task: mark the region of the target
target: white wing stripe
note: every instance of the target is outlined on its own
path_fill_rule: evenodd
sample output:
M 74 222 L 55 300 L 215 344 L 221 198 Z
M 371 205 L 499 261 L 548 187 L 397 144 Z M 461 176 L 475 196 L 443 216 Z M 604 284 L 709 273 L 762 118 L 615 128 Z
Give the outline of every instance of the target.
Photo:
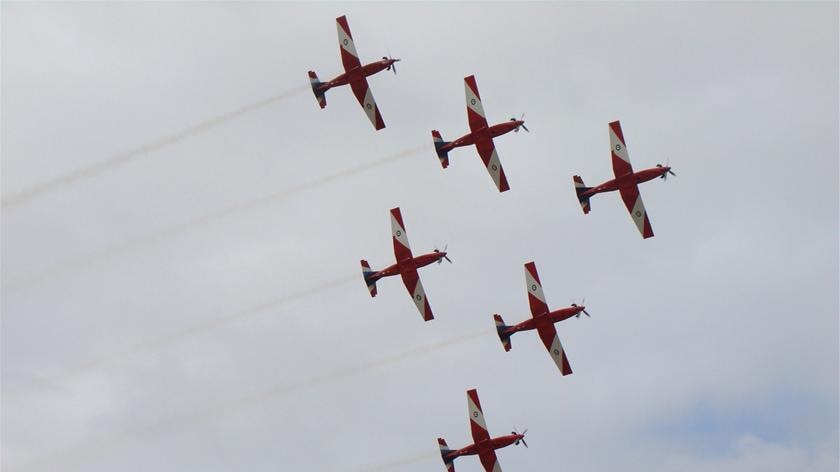
M 337 22 L 338 37 L 340 45 L 343 49 L 352 55 L 358 58 L 358 54 L 357 54 L 353 40 L 342 28 L 340 24 Z
M 630 164 L 629 156 L 628 151 L 625 144 L 620 140 L 611 127 L 609 127 L 610 137 L 610 141 L 613 152 L 621 159 L 629 164 Z
M 376 127 L 376 104 L 373 97 L 370 87 L 368 85 L 366 92 L 363 106 L 364 110 L 372 124 Z
M 634 205 L 631 215 L 640 232 L 644 235 L 646 212 L 642 200 L 641 195 L 639 195 Z
M 413 299 L 422 317 L 425 319 L 425 302 L 426 298 L 425 293 L 420 280 L 418 278 L 417 282 L 413 296 Z
M 483 429 L 487 432 L 487 427 L 484 419 L 482 411 L 477 407 L 468 395 L 468 406 L 470 418 L 471 421 L 476 423 Z
M 540 284 L 531 274 L 526 267 L 525 269 L 526 281 L 526 288 L 529 293 L 539 299 L 542 303 L 547 304 L 544 295 L 543 290 Z
M 556 334 L 551 346 L 550 354 L 558 367 L 562 372 L 563 369 L 563 357 L 564 353 L 563 348 L 558 336 Z
M 501 186 L 501 166 L 499 158 L 496 151 L 495 147 L 494 147 L 490 158 L 487 167 L 487 169 L 496 185 L 499 189 Z
M 393 215 L 391 215 L 392 236 L 398 240 L 402 245 L 408 249 L 410 249 L 409 241 L 408 241 L 406 233 L 404 229 Z
M 480 98 L 475 95 L 468 84 L 465 80 L 465 86 L 466 102 L 468 107 L 481 116 L 485 118 L 485 115 L 482 104 Z

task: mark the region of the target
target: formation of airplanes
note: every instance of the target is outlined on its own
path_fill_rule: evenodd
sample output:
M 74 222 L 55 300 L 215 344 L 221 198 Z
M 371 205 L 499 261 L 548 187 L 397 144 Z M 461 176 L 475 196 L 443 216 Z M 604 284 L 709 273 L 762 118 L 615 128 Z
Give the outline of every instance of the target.
M 587 187 L 579 175 L 572 176 L 576 193 L 584 215 L 591 211 L 591 199 L 595 194 L 618 191 L 643 239 L 651 238 L 654 234 L 639 189 L 639 184 L 658 178 L 665 180 L 668 175 L 676 175 L 668 164 L 633 172 L 625 139 L 619 120 L 608 124 L 614 178 L 594 187 Z M 449 165 L 449 152 L 458 147 L 474 146 L 499 192 L 506 192 L 510 188 L 493 139 L 509 132 L 529 131 L 524 122 L 524 115 L 490 126 L 487 120 L 475 77 L 471 75 L 464 79 L 468 123 L 470 132 L 452 141 L 445 141 L 438 130 L 432 130 L 434 148 L 441 165 L 445 170 Z M 507 325 L 499 314 L 493 314 L 497 334 L 506 352 L 512 350 L 511 337 L 518 332 L 535 330 L 563 377 L 573 373 L 554 324 L 573 317 L 590 316 L 583 303 L 554 310 L 549 309 L 534 261 L 525 264 L 525 275 L 531 318 L 513 325 Z M 321 108 L 326 108 L 326 91 L 348 84 L 376 130 L 384 129 L 385 125 L 368 83 L 368 77 L 384 70 L 392 70 L 396 75 L 396 58 L 386 57 L 362 66 L 346 17 L 342 16 L 336 19 L 339 44 L 344 73 L 327 82 L 321 82 L 314 71 L 308 71 L 312 90 Z M 434 317 L 417 269 L 445 260 L 451 263 L 445 248 L 416 256 L 411 251 L 402 214 L 399 207 L 390 210 L 395 263 L 377 271 L 372 269 L 366 260 L 361 260 L 363 278 L 371 297 L 377 296 L 377 282 L 383 278 L 399 275 L 424 321 L 431 321 Z M 448 472 L 454 472 L 454 460 L 461 456 L 477 455 L 486 472 L 502 472 L 494 450 L 511 445 L 525 444 L 524 432 L 491 438 L 486 425 L 476 389 L 467 390 L 471 430 L 474 443 L 455 450 L 449 448 L 444 439 L 438 438 L 441 456 Z

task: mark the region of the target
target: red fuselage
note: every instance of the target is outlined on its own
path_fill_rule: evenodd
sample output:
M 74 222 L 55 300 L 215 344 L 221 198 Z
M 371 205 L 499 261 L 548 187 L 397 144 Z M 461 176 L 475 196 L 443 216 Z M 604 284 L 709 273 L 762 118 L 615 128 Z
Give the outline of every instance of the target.
M 374 275 L 377 279 L 392 276 L 399 275 L 402 273 L 415 271 L 418 269 L 439 261 L 445 257 L 448 253 L 441 251 L 421 255 L 400 261 L 377 272 Z
M 534 330 L 543 325 L 553 324 L 565 320 L 574 316 L 578 315 L 585 310 L 585 306 L 573 306 L 560 309 L 533 316 L 533 317 L 515 325 L 507 327 L 501 334 L 508 335 L 522 331 Z
M 391 66 L 400 59 L 382 59 L 382 60 L 370 63 L 364 66 L 358 67 L 346 72 L 327 82 L 322 83 L 318 88 L 318 92 L 322 93 L 331 88 L 348 84 L 356 80 L 362 79 L 387 69 Z
M 609 192 L 618 190 L 623 187 L 635 185 L 652 180 L 658 177 L 661 177 L 670 170 L 670 166 L 663 166 L 646 169 L 614 179 L 610 180 L 579 194 L 581 198 L 586 198 L 599 193 Z
M 457 147 L 473 145 L 483 142 L 490 141 L 494 138 L 500 136 L 516 129 L 524 123 L 524 121 L 518 120 L 512 120 L 502 123 L 474 130 L 467 134 L 455 140 L 444 145 L 440 149 L 441 152 L 446 152 Z
M 461 456 L 476 455 L 486 451 L 491 451 L 506 447 L 524 438 L 524 434 L 511 434 L 490 439 L 469 445 L 463 448 L 449 452 L 444 459 L 450 460 Z

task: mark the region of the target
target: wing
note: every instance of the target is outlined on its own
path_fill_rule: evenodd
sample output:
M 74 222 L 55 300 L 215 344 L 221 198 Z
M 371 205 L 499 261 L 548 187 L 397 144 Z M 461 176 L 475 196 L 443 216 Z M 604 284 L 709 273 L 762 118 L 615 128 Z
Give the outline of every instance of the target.
M 487 428 L 476 389 L 467 390 L 468 402 L 468 407 L 472 436 L 475 443 L 491 438 L 487 430 Z
M 623 201 L 631 216 L 644 239 L 646 239 L 654 236 L 654 234 L 639 191 L 638 185 L 634 183 L 632 185 L 620 187 L 619 190 Z
M 393 243 L 396 260 L 398 262 L 413 258 L 402 217 L 401 212 L 399 207 L 390 210 Z
M 346 16 L 341 16 L 336 19 L 338 36 L 342 61 L 345 71 L 349 71 L 362 66 L 356 50 Z
M 510 188 L 492 140 L 476 142 L 476 147 L 482 160 L 486 167 L 490 175 L 500 192 L 506 191 Z
M 402 272 L 401 276 L 406 287 L 425 322 L 434 319 L 432 312 L 423 288 L 417 270 L 412 270 L 414 271 Z
M 479 453 L 479 458 L 486 472 L 502 472 L 500 467 L 496 456 L 494 450 L 487 450 Z
M 367 81 L 364 77 L 350 82 L 351 89 L 373 125 L 377 131 L 386 127 L 375 101 Z
M 472 130 L 485 128 L 488 126 L 476 82 L 475 78 L 472 74 L 464 79 L 468 119 L 470 128 Z
M 560 370 L 563 376 L 572 374 L 572 370 L 570 366 L 561 343 L 557 335 L 556 330 L 553 324 L 547 324 L 538 326 L 538 331 L 540 338 L 554 361 Z
M 633 172 L 619 120 L 609 123 L 609 129 L 613 169 L 616 179 Z
M 535 264 L 534 262 L 525 263 L 525 268 L 526 288 L 528 293 L 528 297 L 530 309 L 533 316 L 537 316 L 543 314 L 548 313 L 549 309 L 546 302 Z

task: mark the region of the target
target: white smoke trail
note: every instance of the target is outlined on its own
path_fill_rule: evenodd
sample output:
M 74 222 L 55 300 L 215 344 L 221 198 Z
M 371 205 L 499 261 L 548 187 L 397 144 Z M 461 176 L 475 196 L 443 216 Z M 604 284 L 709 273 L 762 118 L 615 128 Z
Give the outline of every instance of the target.
M 170 135 L 165 136 L 136 148 L 113 156 L 100 162 L 96 163 L 34 186 L 2 199 L 2 208 L 7 209 L 24 203 L 48 193 L 58 190 L 75 182 L 102 174 L 151 153 L 175 144 L 185 139 L 202 134 L 213 128 L 233 119 L 268 106 L 305 91 L 310 86 L 306 85 L 291 89 L 280 94 L 258 101 L 198 123 Z
M 121 253 L 136 249 L 150 243 L 171 237 L 191 229 L 207 225 L 221 219 L 289 198 L 303 192 L 325 186 L 334 182 L 366 172 L 370 170 L 388 165 L 416 154 L 427 148 L 424 144 L 383 158 L 329 175 L 313 179 L 290 188 L 238 203 L 215 212 L 207 214 L 175 226 L 141 236 L 96 252 L 67 260 L 54 267 L 27 279 L 16 282 L 11 282 L 6 288 L 10 290 L 33 285 L 50 278 L 58 276 L 72 270 L 91 265 Z
M 259 393 L 241 398 L 235 401 L 217 404 L 210 408 L 181 415 L 174 414 L 162 423 L 150 425 L 137 425 L 121 432 L 110 432 L 98 435 L 84 442 L 59 451 L 47 454 L 19 468 L 19 470 L 56 470 L 56 465 L 80 464 L 93 459 L 96 455 L 132 440 L 140 441 L 158 438 L 162 435 L 211 418 L 216 419 L 247 407 L 283 397 L 289 394 L 359 375 L 378 368 L 402 362 L 478 338 L 496 333 L 491 329 L 484 329 L 415 348 L 365 363 L 339 369 L 301 382 L 279 385 Z M 425 460 L 425 455 L 374 466 L 374 472 Z
M 377 472 L 400 468 L 404 466 L 432 459 L 439 456 L 439 454 L 433 452 L 431 453 L 427 453 L 398 460 L 391 461 L 384 463 L 359 469 L 355 472 Z
M 258 304 L 246 308 L 233 313 L 211 318 L 203 322 L 177 332 L 157 338 L 139 342 L 118 352 L 100 356 L 91 360 L 63 370 L 55 374 L 35 377 L 30 374 L 33 380 L 30 387 L 39 385 L 55 389 L 70 378 L 136 354 L 174 343 L 194 335 L 209 331 L 240 319 L 252 316 L 289 303 L 300 300 L 349 283 L 357 279 L 361 280 L 359 275 L 349 275 L 329 281 Z M 17 389 L 5 390 L 4 394 L 12 397 L 21 392 L 26 393 L 32 390 L 21 387 Z

